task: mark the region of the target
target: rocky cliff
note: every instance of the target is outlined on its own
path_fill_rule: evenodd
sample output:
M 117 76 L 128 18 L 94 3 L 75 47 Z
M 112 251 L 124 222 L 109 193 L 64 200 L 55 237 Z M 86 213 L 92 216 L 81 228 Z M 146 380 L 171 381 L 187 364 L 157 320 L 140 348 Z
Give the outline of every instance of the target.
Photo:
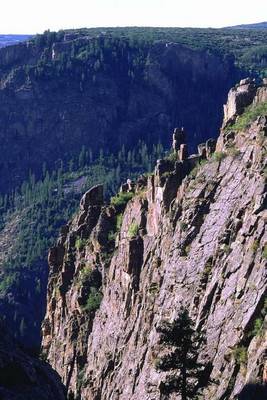
M 158 162 L 153 174 L 123 185 L 117 197 L 113 198 L 110 205 L 103 204 L 102 186 L 96 186 L 83 196 L 79 213 L 62 231 L 56 246 L 50 250 L 49 261 L 50 269 L 47 312 L 43 325 L 43 349 L 50 363 L 62 377 L 71 398 L 91 400 L 119 400 L 162 399 L 160 384 L 168 378 L 168 373 L 156 369 L 157 361 L 165 351 L 157 329 L 163 320 L 174 321 L 182 307 L 188 309 L 196 330 L 205 332 L 206 340 L 199 348 L 199 360 L 206 364 L 203 398 L 216 400 L 233 399 L 247 381 L 261 381 L 266 374 L 266 261 L 267 257 L 266 202 L 266 173 L 267 135 L 266 85 L 259 88 L 251 80 L 245 80 L 231 90 L 225 110 L 225 119 L 218 141 L 210 140 L 198 147 L 199 154 L 188 157 L 184 130 L 175 129 L 171 156 Z M 172 394 L 170 398 L 179 399 L 178 394 Z

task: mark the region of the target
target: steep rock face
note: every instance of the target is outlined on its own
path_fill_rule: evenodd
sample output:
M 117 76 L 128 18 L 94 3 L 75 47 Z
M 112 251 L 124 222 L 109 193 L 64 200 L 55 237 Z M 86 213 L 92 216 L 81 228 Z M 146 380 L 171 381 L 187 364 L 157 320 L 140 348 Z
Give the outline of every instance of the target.
M 57 373 L 46 363 L 32 356 L 30 356 L 21 350 L 14 342 L 1 324 L 0 349 L 0 398 L 3 400 L 36 400 L 37 398 L 43 400 L 62 400 L 66 399 L 66 392 Z
M 254 79 L 247 78 L 240 81 L 241 82 L 229 91 L 227 103 L 224 107 L 224 115 L 223 128 L 227 127 L 235 122 L 237 117 L 243 114 L 244 110 L 253 103 L 253 105 L 262 104 L 267 101 L 267 78 L 263 79 L 263 85 L 259 87 L 256 86 Z
M 115 46 L 116 56 L 108 49 L 104 47 L 105 38 L 79 38 L 66 35 L 63 41 L 40 46 L 31 42 L 5 48 L 0 50 L 0 135 L 1 144 L 0 171 L 0 191 L 5 192 L 21 183 L 28 175 L 30 170 L 39 176 L 44 162 L 48 168 L 54 168 L 55 163 L 60 157 L 67 161 L 79 154 L 83 145 L 95 152 L 107 146 L 112 151 L 124 144 L 132 147 L 142 138 L 148 143 L 156 143 L 160 141 L 165 145 L 168 141 L 167 133 L 175 124 L 184 125 L 190 134 L 189 141 L 191 146 L 211 136 L 220 126 L 222 116 L 220 110 L 221 105 L 225 100 L 227 92 L 236 80 L 239 73 L 232 60 L 223 58 L 205 51 L 195 51 L 174 43 L 155 43 L 136 50 L 125 39 L 124 52 Z M 87 49 L 92 47 L 99 48 L 99 54 L 83 59 Z M 135 67 L 131 66 L 131 60 L 135 58 L 140 64 Z
M 224 120 L 229 123 L 229 121 L 235 120 L 237 116 L 242 114 L 246 106 L 252 103 L 256 92 L 256 86 L 254 82 L 250 79 L 244 79 L 234 88 L 230 90 L 227 103 L 224 107 Z
M 174 320 L 182 306 L 188 309 L 197 329 L 205 330 L 207 342 L 199 350 L 199 359 L 207 364 L 206 381 L 211 380 L 203 392 L 205 400 L 233 399 L 247 381 L 261 381 L 264 371 L 266 340 L 263 321 L 266 316 L 266 253 L 267 249 L 266 212 L 266 145 L 267 119 L 263 116 L 256 119 L 244 131 L 234 131 L 234 124 L 222 131 L 214 154 L 214 145 L 211 141 L 199 146 L 199 154 L 185 158 L 182 131 L 176 130 L 174 134 L 173 156 L 168 160 L 159 161 L 153 175 L 122 187 L 122 192 L 110 207 L 89 202 L 87 211 L 83 209 L 63 231 L 57 245 L 49 254 L 50 274 L 48 289 L 48 306 L 43 328 L 43 348 L 52 366 L 58 371 L 73 397 L 90 400 L 120 400 L 161 399 L 160 384 L 168 374 L 155 369 L 156 360 L 165 352 L 156 329 L 163 320 Z M 130 189 L 135 191 L 124 212 L 119 201 Z M 86 197 L 92 199 L 99 188 L 94 188 Z M 92 292 L 98 301 L 92 306 Z M 117 224 L 123 211 L 122 225 Z M 229 116 L 226 111 L 224 126 Z M 170 398 L 179 399 L 174 393 Z

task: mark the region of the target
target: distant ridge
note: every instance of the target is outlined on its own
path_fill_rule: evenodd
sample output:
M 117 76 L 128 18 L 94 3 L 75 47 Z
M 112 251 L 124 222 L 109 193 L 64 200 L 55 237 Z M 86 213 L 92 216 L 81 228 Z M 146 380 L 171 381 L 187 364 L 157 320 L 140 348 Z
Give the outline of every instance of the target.
M 20 35 L 4 34 L 0 34 L 0 48 L 3 47 L 15 44 L 22 41 L 26 40 L 32 36 L 33 35 Z
M 226 29 L 267 29 L 267 21 L 258 23 L 250 24 L 245 24 L 233 26 L 226 27 Z

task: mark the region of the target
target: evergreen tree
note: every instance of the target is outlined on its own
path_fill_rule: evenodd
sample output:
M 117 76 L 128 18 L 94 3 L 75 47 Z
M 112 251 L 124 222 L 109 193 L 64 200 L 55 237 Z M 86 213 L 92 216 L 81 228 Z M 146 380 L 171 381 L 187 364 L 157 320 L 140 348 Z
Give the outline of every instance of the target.
M 79 168 L 83 168 L 85 165 L 87 160 L 86 159 L 86 153 L 85 146 L 82 146 L 81 153 L 80 151 L 78 163 L 79 164 Z
M 182 400 L 191 400 L 195 399 L 199 388 L 207 384 L 209 382 L 203 382 L 203 377 L 205 374 L 205 365 L 197 361 L 199 347 L 204 340 L 203 334 L 194 330 L 193 322 L 189 316 L 188 311 L 183 308 L 180 312 L 177 319 L 172 322 L 163 321 L 157 329 L 161 336 L 161 343 L 168 347 L 169 351 L 168 354 L 157 360 L 156 369 L 164 371 L 171 371 L 171 375 L 160 385 L 160 390 L 162 394 L 167 395 L 176 392 L 180 394 Z
M 20 336 L 23 338 L 25 335 L 26 326 L 24 318 L 22 318 L 20 323 L 19 330 Z
M 93 154 L 91 148 L 89 148 L 89 163 L 90 165 L 93 161 Z
M 73 158 L 71 158 L 68 165 L 69 167 L 69 172 L 73 172 L 74 168 L 74 162 Z

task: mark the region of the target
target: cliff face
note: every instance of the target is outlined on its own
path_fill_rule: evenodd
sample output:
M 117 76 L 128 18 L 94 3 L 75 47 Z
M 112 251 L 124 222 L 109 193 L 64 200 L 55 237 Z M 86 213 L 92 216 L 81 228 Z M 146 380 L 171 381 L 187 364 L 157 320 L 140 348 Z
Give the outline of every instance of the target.
M 151 144 L 160 141 L 165 145 L 168 140 L 166 134 L 172 126 L 179 124 L 185 126 L 190 134 L 189 142 L 192 146 L 205 139 L 217 131 L 221 123 L 220 105 L 225 101 L 227 92 L 236 80 L 239 73 L 232 60 L 204 51 L 195 51 L 174 43 L 140 44 L 140 47 L 131 47 L 128 39 L 122 38 L 120 42 L 108 37 L 83 38 L 68 35 L 60 41 L 38 45 L 32 42 L 9 47 L 0 50 L 0 134 L 1 145 L 0 170 L 0 190 L 4 193 L 19 185 L 29 174 L 30 170 L 40 176 L 44 162 L 48 168 L 54 168 L 56 160 L 63 158 L 67 163 L 72 157 L 79 155 L 83 145 L 98 154 L 100 148 L 108 147 L 111 152 L 125 144 L 130 147 L 142 139 Z
M 261 381 L 264 368 L 266 345 L 264 318 L 266 324 L 266 259 L 267 255 L 266 206 L 266 155 L 267 120 L 265 116 L 256 118 L 255 112 L 263 113 L 262 97 L 267 93 L 267 87 L 255 88 L 253 82 L 243 81 L 229 93 L 229 100 L 225 110 L 224 126 L 216 146 L 214 140 L 199 146 L 199 155 L 187 157 L 183 131 L 175 130 L 172 157 L 159 161 L 152 176 L 140 178 L 135 184 L 128 182 L 111 205 L 104 205 L 101 186 L 95 187 L 83 197 L 79 214 L 63 230 L 56 247 L 51 249 L 49 257 L 50 273 L 48 289 L 48 305 L 43 327 L 43 348 L 51 364 L 61 376 L 69 391 L 78 398 L 90 400 L 116 399 L 120 400 L 161 399 L 160 383 L 166 379 L 168 372 L 160 372 L 155 368 L 157 360 L 164 352 L 157 329 L 162 320 L 172 321 L 183 306 L 188 309 L 197 329 L 206 332 L 206 342 L 199 350 L 199 359 L 207 364 L 205 380 L 209 383 L 204 390 L 204 400 L 233 399 L 247 381 Z M 237 105 L 239 96 L 232 93 L 247 93 L 241 111 Z M 241 114 L 250 103 L 254 114 L 248 118 L 248 110 Z M 178 399 L 178 394 L 169 398 Z

